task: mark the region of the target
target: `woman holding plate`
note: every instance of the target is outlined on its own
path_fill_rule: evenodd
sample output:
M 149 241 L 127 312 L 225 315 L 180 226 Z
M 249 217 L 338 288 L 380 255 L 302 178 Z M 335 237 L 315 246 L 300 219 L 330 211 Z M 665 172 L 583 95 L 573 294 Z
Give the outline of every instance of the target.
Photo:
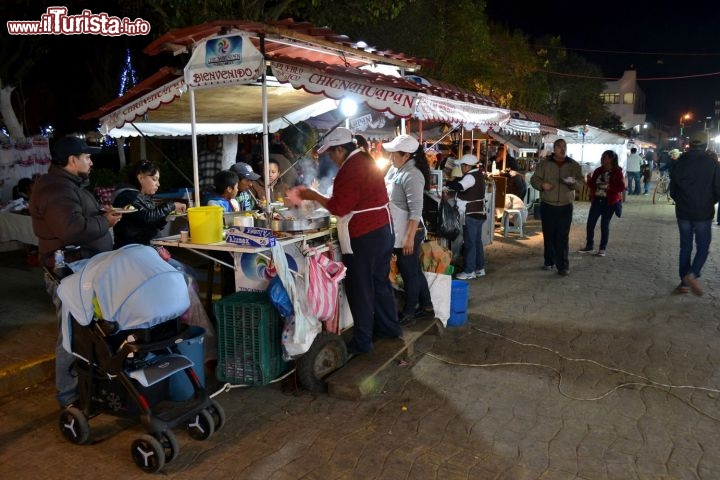
M 131 180 L 134 185 L 121 188 L 115 191 L 112 197 L 112 203 L 113 207 L 125 210 L 136 210 L 123 214 L 123 221 L 118 223 L 114 228 L 114 249 L 133 243 L 149 245 L 151 241 L 166 224 L 168 215 L 173 212 L 180 213 L 186 213 L 186 203 L 169 201 L 158 204 L 154 202 L 153 197 L 160 185 L 160 175 L 159 168 L 154 164 L 148 161 L 141 161 L 133 169 L 134 174 Z

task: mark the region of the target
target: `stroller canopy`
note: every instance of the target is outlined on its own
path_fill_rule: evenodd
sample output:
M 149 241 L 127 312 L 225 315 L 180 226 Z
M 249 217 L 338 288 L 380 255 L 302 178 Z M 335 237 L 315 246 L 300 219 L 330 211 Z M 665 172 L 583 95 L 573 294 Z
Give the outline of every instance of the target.
M 81 325 L 88 325 L 94 317 L 93 300 L 97 301 L 104 319 L 118 323 L 119 330 L 142 328 L 148 328 L 181 315 L 190 307 L 190 300 L 184 275 L 161 258 L 155 249 L 146 245 L 132 244 L 113 251 L 100 253 L 88 260 L 80 270 L 62 280 L 57 291 L 63 307 L 63 336 L 67 343 L 70 322 L 70 314 Z M 68 343 L 65 348 L 70 351 Z

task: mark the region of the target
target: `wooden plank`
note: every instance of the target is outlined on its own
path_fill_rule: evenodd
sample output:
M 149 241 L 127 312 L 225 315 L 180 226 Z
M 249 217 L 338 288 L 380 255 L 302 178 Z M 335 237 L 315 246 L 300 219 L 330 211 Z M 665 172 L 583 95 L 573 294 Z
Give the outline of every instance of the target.
M 416 325 L 403 328 L 403 339 L 379 339 L 374 342 L 374 347 L 372 352 L 354 357 L 342 368 L 332 373 L 327 379 L 329 395 L 339 398 L 353 400 L 359 399 L 376 389 L 375 376 L 390 364 L 397 358 L 403 354 L 412 355 L 415 341 L 434 327 L 439 320 L 432 318 L 417 319 Z M 346 334 L 352 332 L 347 330 Z

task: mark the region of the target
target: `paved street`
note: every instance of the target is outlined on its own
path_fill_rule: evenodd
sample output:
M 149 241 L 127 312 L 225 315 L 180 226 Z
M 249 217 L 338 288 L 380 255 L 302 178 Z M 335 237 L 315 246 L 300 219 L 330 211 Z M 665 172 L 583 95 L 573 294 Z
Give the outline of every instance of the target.
M 577 203 L 571 241 L 570 276 L 542 271 L 542 242 L 538 221 L 531 220 L 524 239 L 497 237 L 487 249 L 487 276 L 473 281 L 470 287 L 470 318 L 468 324 L 421 338 L 409 363 L 390 366 L 378 379 L 378 392 L 356 403 L 295 390 L 291 381 L 260 388 L 234 389 L 216 396 L 227 412 L 227 427 L 202 443 L 179 431 L 180 456 L 161 471 L 164 476 L 175 479 L 466 479 L 720 479 L 720 388 L 718 335 L 720 238 L 717 234 L 701 279 L 706 291 L 704 297 L 676 294 L 678 237 L 672 205 L 653 205 L 649 197 L 628 197 L 621 219 L 613 218 L 607 256 L 602 258 L 573 253 L 584 244 L 587 203 Z M 59 435 L 52 381 L 0 398 L 0 461 L 3 479 L 45 479 L 148 478 L 130 460 L 130 444 L 143 430 L 101 416 L 90 421 L 93 445 L 73 446 Z M 2 333 L 0 351 L 22 340 Z M 40 342 L 53 345 L 47 333 L 38 341 L 27 340 L 28 348 Z M 41 289 L 37 293 L 38 306 L 48 302 Z M 8 267 L 3 267 L 3 288 L 7 288 Z

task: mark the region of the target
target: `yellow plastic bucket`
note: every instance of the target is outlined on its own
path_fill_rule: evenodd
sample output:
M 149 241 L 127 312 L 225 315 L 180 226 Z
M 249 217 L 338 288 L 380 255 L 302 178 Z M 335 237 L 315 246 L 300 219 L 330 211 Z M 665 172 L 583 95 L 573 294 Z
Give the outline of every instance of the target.
M 201 206 L 199 207 L 192 207 L 187 209 L 190 234 L 190 242 L 198 244 L 207 244 L 219 242 L 223 241 L 223 208 L 219 206 Z

